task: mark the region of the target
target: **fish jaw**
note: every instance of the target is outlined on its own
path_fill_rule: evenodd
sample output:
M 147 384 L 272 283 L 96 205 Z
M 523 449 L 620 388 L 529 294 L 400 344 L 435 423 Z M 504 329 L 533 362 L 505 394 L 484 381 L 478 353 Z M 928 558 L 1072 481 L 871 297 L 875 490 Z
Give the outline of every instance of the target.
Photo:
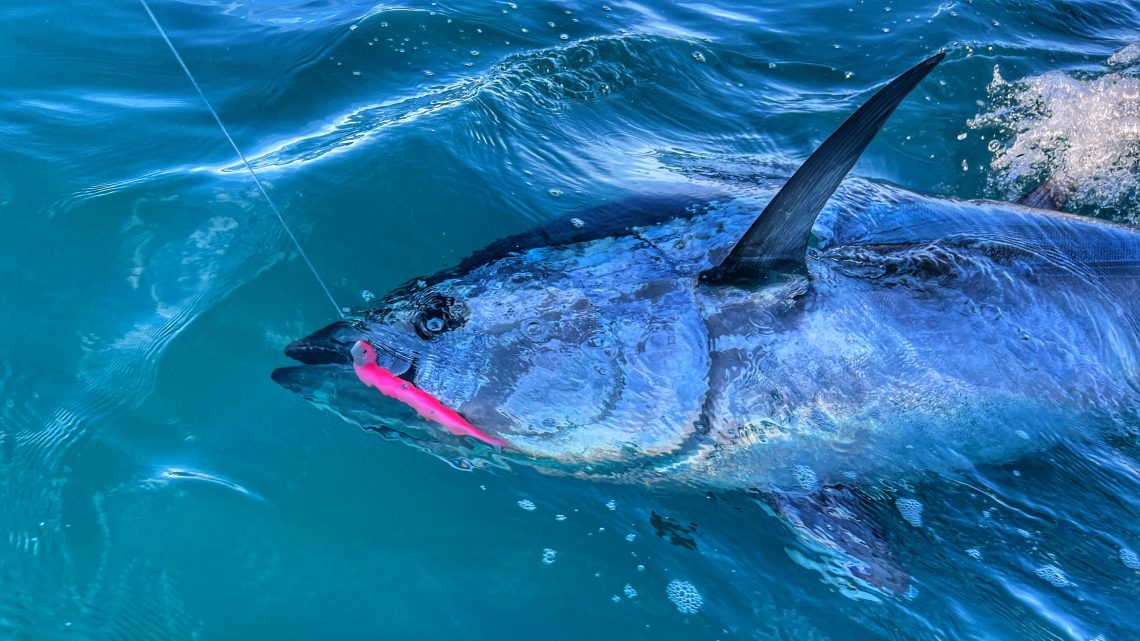
M 359 339 L 352 347 L 353 368 L 358 378 L 364 385 L 374 388 L 382 394 L 407 405 L 423 418 L 441 425 L 451 434 L 459 436 L 469 436 L 500 450 L 506 445 L 505 441 L 491 436 L 472 425 L 457 412 L 447 407 L 432 395 L 418 388 L 412 383 L 398 377 L 376 363 L 376 352 L 370 343 Z

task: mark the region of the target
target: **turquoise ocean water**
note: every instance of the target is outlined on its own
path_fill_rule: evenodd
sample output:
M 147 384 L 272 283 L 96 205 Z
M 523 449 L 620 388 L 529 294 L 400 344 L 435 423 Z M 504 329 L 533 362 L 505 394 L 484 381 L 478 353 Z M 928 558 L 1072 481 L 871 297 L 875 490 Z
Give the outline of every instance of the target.
M 600 484 L 521 469 L 466 472 L 338 420 L 272 383 L 286 343 L 333 320 L 333 311 L 137 2 L 7 3 L 0 26 L 0 446 L 0 639 L 1102 639 L 1139 639 L 1140 470 L 1135 442 L 1064 442 L 1032 459 L 872 489 L 877 513 L 915 578 L 912 595 L 892 598 L 851 585 L 781 523 L 744 496 Z M 873 90 L 905 68 L 943 47 L 949 58 L 894 116 L 855 173 L 945 196 L 1008 198 L 1044 174 L 1060 174 L 1076 186 L 1073 210 L 1127 221 L 1135 209 L 1140 112 L 1135 83 L 1140 4 L 1081 0 L 709 2 L 232 2 L 154 0 L 156 12 L 342 305 L 356 305 L 417 275 L 435 273 L 490 241 L 565 214 L 672 183 L 719 179 L 747 182 L 752 172 L 801 160 Z M 685 581 L 702 596 L 699 611 L 683 613 L 666 593 L 672 581 Z M 922 502 L 921 524 L 895 509 L 901 490 Z M 1113 160 L 1083 166 L 1076 144 Z

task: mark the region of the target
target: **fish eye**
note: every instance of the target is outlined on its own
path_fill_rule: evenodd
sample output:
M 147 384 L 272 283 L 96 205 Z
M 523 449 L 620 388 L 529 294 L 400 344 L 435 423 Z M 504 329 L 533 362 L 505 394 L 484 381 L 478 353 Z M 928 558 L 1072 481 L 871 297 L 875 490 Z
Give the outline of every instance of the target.
M 419 313 L 415 318 L 413 323 L 416 333 L 423 339 L 428 340 L 448 329 L 448 324 L 441 310 L 437 309 L 427 309 Z
M 437 294 L 430 297 L 420 303 L 419 310 L 412 319 L 412 324 L 416 334 L 425 340 L 431 340 L 439 334 L 464 325 L 466 310 L 462 303 L 456 302 L 454 298 L 442 296 Z

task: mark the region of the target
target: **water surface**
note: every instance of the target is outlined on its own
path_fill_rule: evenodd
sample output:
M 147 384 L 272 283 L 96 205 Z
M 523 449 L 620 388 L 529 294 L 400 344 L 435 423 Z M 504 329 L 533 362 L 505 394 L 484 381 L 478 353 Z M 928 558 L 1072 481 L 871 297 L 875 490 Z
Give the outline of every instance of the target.
M 1135 442 L 1062 442 L 1029 460 L 870 487 L 878 514 L 914 575 L 914 594 L 890 598 L 853 584 L 745 495 L 596 484 L 519 469 L 467 473 L 318 411 L 268 378 L 287 342 L 330 321 L 334 312 L 138 4 L 131 1 L 9 5 L 0 26 L 0 218 L 0 289 L 6 302 L 0 338 L 0 639 L 478 638 L 545 639 L 1128 639 L 1140 636 L 1133 600 L 1140 589 L 1140 480 Z M 797 3 L 477 2 L 161 2 L 153 7 L 342 305 L 356 305 L 417 275 L 433 273 L 495 239 L 561 215 L 670 184 L 712 181 L 747 184 L 802 159 L 881 83 L 940 48 L 949 58 L 895 115 L 855 170 L 861 175 L 952 198 L 1014 198 L 1045 176 L 1058 175 L 1074 185 L 1073 210 L 1133 222 L 1137 195 L 1136 4 L 1050 0 L 1005 2 L 809 0 Z M 673 580 L 700 592 L 701 609 L 686 614 L 668 595 Z M 1091 165 L 1055 142 L 1054 131 L 1109 160 Z M 898 508 L 900 499 L 921 502 L 921 520 Z

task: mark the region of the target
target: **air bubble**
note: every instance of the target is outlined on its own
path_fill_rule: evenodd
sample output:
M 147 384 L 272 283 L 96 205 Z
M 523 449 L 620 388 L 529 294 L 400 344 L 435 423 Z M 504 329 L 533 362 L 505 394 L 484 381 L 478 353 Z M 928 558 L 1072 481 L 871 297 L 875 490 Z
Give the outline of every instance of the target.
M 706 60 L 705 56 L 700 52 L 693 52 L 692 56 L 695 61 L 701 62 L 705 62 Z
M 517 502 L 517 505 L 522 509 L 526 511 L 534 511 L 536 508 L 536 504 L 532 501 L 528 499 L 522 499 Z
M 630 533 L 625 536 L 625 540 L 628 542 L 634 542 L 638 536 L 634 533 Z
M 605 507 L 610 510 L 612 511 L 616 510 L 617 504 L 615 503 L 617 502 L 612 499 L 611 499 L 606 502 Z
M 1066 587 L 1074 585 L 1067 577 L 1061 569 L 1053 565 L 1046 565 L 1037 569 L 1035 572 L 1037 576 L 1047 581 L 1055 587 Z
M 797 465 L 792 470 L 792 475 L 801 489 L 805 491 L 814 491 L 818 486 L 818 478 L 815 472 L 809 467 L 805 465 Z
M 1119 555 L 1122 563 L 1130 569 L 1136 570 L 1140 570 L 1140 557 L 1138 557 L 1137 553 L 1130 549 L 1126 548 L 1122 548 Z
M 572 226 L 576 228 L 580 228 L 584 227 L 585 223 L 582 219 L 575 217 L 576 218 L 571 218 L 569 222 Z
M 1109 66 L 1128 66 L 1136 62 L 1140 61 L 1140 43 L 1134 43 L 1126 46 L 1113 54 L 1108 58 L 1107 62 Z
M 695 614 L 699 611 L 703 604 L 703 598 L 695 586 L 687 581 L 675 579 L 668 584 L 666 591 L 667 596 L 681 614 Z
M 561 521 L 565 521 L 567 517 L 563 514 L 556 514 L 555 516 L 555 520 L 561 522 Z
M 627 583 L 623 588 L 623 593 L 627 599 L 632 599 L 636 597 L 638 593 L 631 585 Z
M 918 500 L 907 498 L 901 498 L 896 500 L 896 507 L 904 519 L 911 525 L 915 527 L 922 527 L 922 515 L 924 508 L 923 504 Z
M 543 564 L 548 565 L 555 563 L 557 553 L 554 549 L 548 548 L 544 548 L 541 559 Z

